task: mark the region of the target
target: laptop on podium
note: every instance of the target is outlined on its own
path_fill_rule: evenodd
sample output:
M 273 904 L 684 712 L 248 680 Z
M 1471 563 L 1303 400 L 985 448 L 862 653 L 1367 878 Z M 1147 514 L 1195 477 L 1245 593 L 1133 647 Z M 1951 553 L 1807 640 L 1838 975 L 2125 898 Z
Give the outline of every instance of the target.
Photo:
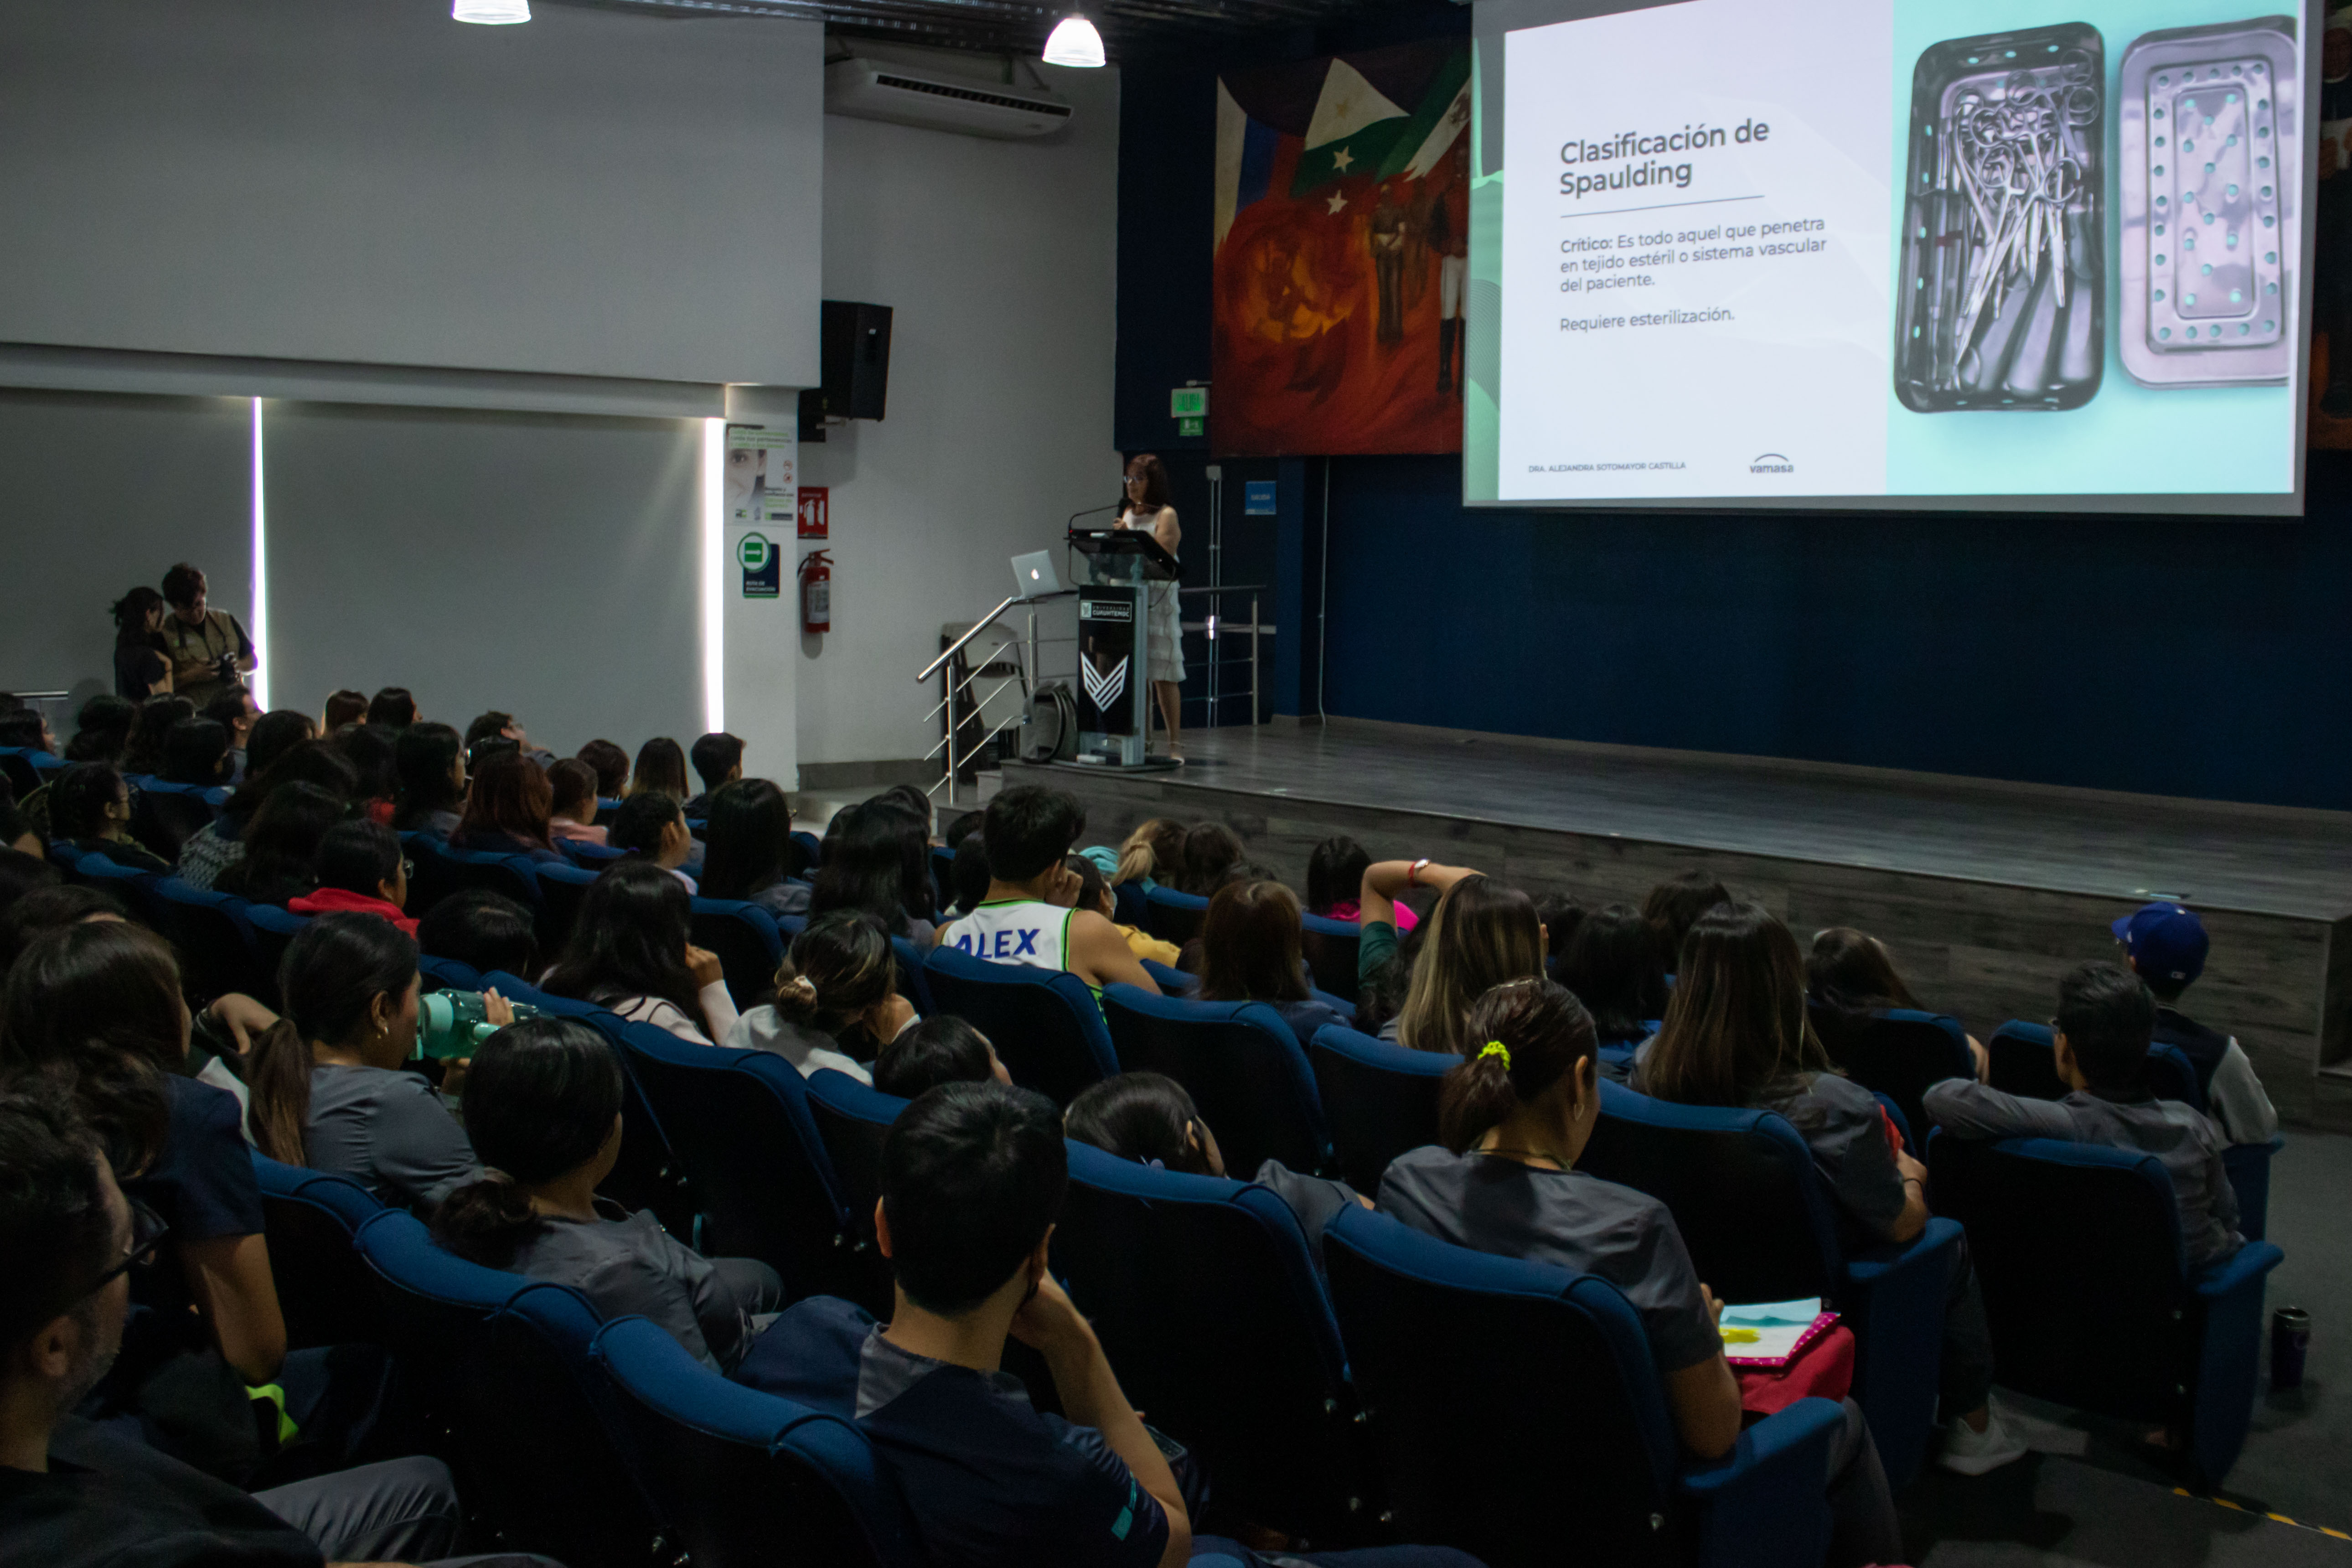
M 1023 598 L 1035 598 L 1060 594 L 1064 591 L 1050 552 L 1041 551 L 1014 556 L 1011 563 L 1016 581 L 1016 595 Z

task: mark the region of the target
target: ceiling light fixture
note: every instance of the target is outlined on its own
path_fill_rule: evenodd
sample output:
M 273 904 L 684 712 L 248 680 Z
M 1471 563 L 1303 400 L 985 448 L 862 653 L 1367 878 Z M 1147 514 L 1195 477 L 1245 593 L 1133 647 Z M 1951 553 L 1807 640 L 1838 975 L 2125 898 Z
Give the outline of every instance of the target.
M 452 16 L 457 21 L 485 25 L 502 25 L 526 23 L 532 18 L 528 0 L 453 0 Z
M 1107 63 L 1102 39 L 1095 26 L 1081 14 L 1072 13 L 1056 25 L 1046 42 L 1042 58 L 1045 63 L 1062 67 L 1086 68 L 1101 68 Z

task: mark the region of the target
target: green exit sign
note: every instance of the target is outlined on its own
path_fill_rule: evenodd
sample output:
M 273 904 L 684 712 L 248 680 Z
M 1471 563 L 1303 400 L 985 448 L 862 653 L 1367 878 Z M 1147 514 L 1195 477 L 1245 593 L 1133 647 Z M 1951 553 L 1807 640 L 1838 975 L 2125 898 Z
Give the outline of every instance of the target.
M 1171 416 L 1180 418 L 1199 418 L 1205 416 L 1207 405 L 1208 388 L 1192 386 L 1171 389 Z
M 1199 437 L 1204 435 L 1204 418 L 1198 416 L 1181 417 L 1178 422 L 1179 427 L 1178 433 L 1180 437 Z

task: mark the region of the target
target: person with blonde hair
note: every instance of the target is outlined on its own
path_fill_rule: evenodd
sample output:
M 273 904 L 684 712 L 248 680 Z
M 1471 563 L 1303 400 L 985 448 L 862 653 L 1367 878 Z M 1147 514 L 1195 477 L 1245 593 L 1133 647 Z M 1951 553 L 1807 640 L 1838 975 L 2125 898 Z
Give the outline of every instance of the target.
M 1184 847 L 1187 830 L 1182 824 L 1165 818 L 1153 818 L 1139 824 L 1122 842 L 1117 853 L 1113 887 L 1134 881 L 1147 893 L 1155 886 L 1173 886 L 1185 874 Z
M 1470 1004 L 1494 986 L 1508 981 L 1544 976 L 1547 953 L 1544 930 L 1528 896 L 1471 868 L 1437 865 L 1425 859 L 1377 862 L 1365 871 L 1360 892 L 1360 978 L 1369 978 L 1398 951 L 1395 900 L 1415 887 L 1434 889 L 1441 894 L 1423 930 L 1404 1004 L 1393 1022 L 1392 1038 L 1410 1048 L 1461 1054 Z

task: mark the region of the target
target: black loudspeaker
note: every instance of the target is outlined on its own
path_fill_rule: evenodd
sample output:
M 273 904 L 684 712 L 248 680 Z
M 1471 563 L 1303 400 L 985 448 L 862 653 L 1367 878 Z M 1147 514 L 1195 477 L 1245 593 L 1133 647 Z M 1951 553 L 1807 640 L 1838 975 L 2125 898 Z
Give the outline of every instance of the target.
M 880 420 L 885 416 L 892 314 L 891 307 L 866 303 L 826 300 L 821 307 L 821 390 L 824 413 L 829 417 Z

